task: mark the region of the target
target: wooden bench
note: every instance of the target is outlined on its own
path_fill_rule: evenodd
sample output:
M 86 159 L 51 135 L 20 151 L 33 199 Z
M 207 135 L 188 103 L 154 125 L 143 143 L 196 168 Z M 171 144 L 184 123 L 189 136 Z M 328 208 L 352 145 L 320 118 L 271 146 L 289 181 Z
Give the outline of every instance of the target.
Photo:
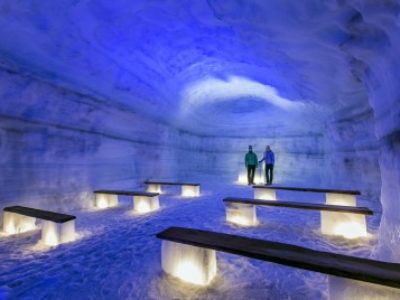
M 58 213 L 44 210 L 21 206 L 13 206 L 9 207 L 5 207 L 4 209 L 3 230 L 9 234 L 15 234 L 25 232 L 36 228 L 36 219 L 43 219 L 42 234 L 42 242 L 47 245 L 53 246 L 62 243 L 69 242 L 75 240 L 75 216 Z
M 237 198 L 229 197 L 222 200 L 226 206 L 226 218 L 228 222 L 246 226 L 255 226 L 258 222 L 256 212 L 256 206 L 269 206 L 320 211 L 321 221 L 321 233 L 329 235 L 340 235 L 349 238 L 363 237 L 367 236 L 366 215 L 373 215 L 373 211 L 364 207 L 358 207 L 344 206 L 325 204 L 320 204 L 286 201 L 264 200 L 244 198 Z
M 118 205 L 118 195 L 132 196 L 134 211 L 138 213 L 147 213 L 153 211 L 158 210 L 160 206 L 159 203 L 159 193 L 153 193 L 138 191 L 116 190 L 94 190 L 95 196 L 95 206 L 99 208 L 105 208 L 112 207 Z
M 162 193 L 161 186 L 165 185 L 174 186 L 181 186 L 181 195 L 184 197 L 195 197 L 200 196 L 200 184 L 196 183 L 178 182 L 155 181 L 153 181 L 147 180 L 145 183 L 147 186 L 147 191 L 149 192 L 153 192 Z
M 298 192 L 302 192 L 323 193 L 326 195 L 326 204 L 346 205 L 351 206 L 356 206 L 356 196 L 361 195 L 360 191 L 354 190 L 333 189 L 315 188 L 295 187 L 277 186 L 253 185 L 254 193 L 254 198 L 258 199 L 273 200 L 277 200 L 276 191 L 281 190 Z
M 314 250 L 307 248 L 288 244 L 208 231 L 177 227 L 171 227 L 155 235 L 162 240 L 162 267 L 165 272 L 184 281 L 196 284 L 206 285 L 211 282 L 217 272 L 216 251 L 224 252 L 311 271 L 322 273 L 329 275 L 329 292 L 331 300 L 350 299 L 367 299 L 366 296 L 385 296 L 389 299 L 399 299 L 400 293 L 400 264 L 390 263 Z

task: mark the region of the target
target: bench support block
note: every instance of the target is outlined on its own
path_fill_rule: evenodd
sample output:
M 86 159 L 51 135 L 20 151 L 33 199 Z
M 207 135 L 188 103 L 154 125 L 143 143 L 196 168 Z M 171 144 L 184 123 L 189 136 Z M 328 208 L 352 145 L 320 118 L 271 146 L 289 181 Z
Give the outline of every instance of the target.
M 99 194 L 95 194 L 95 206 L 102 209 L 105 208 L 114 207 L 118 205 L 118 196 L 119 195 L 97 193 Z
M 133 199 L 133 203 L 134 211 L 141 214 L 147 213 L 153 211 L 158 210 L 160 206 L 159 204 L 159 200 L 158 196 L 154 196 L 150 197 L 146 196 L 134 196 Z
M 245 226 L 254 226 L 258 224 L 258 222 L 256 212 L 256 207 L 257 206 L 253 205 L 238 203 L 227 203 L 225 206 L 226 214 L 226 218 L 227 222 L 230 222 L 238 225 Z
M 12 212 L 4 211 L 3 220 L 3 231 L 7 233 L 8 234 L 16 234 L 25 232 L 36 229 L 36 218 L 22 215 L 18 214 Z
M 270 200 L 276 200 L 276 191 L 272 189 L 268 189 L 256 188 L 254 190 L 254 197 L 255 199 Z
M 356 206 L 356 197 L 355 195 L 351 195 L 336 193 L 326 193 L 326 204 L 336 205 L 351 206 L 355 207 Z
M 157 193 L 161 194 L 162 193 L 161 186 L 160 184 L 147 184 L 147 192 L 153 193 Z
M 194 186 L 186 185 L 182 185 L 181 190 L 181 196 L 186 197 L 196 197 L 200 196 L 200 186 Z
M 343 236 L 350 239 L 352 238 L 367 237 L 367 230 L 366 219 L 365 215 L 351 213 L 335 212 L 325 211 L 321 211 L 321 233 L 328 235 L 336 235 Z
M 380 299 L 385 300 L 396 299 L 400 299 L 400 289 L 397 289 L 389 287 L 366 282 L 339 277 L 329 275 L 329 300 L 337 300 L 360 299 L 366 299 L 364 300 L 372 299 Z
M 64 223 L 58 223 L 50 221 L 44 220 L 42 230 L 42 242 L 49 246 L 55 246 L 62 243 L 65 243 L 74 241 L 76 237 L 75 232 L 75 220 L 71 220 Z
M 162 243 L 162 267 L 165 272 L 186 282 L 198 285 L 206 285 L 210 283 L 215 276 L 217 272 L 216 251 L 214 250 L 187 245 L 164 240 Z
M 240 172 L 237 179 L 237 184 L 239 184 L 243 185 L 247 184 L 247 176 L 244 172 Z

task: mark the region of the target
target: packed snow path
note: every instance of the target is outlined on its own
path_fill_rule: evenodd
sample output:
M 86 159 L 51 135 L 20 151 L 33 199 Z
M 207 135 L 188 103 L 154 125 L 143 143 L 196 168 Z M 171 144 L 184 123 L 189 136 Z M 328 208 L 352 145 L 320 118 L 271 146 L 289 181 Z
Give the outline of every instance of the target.
M 172 193 L 160 197 L 161 209 L 156 212 L 140 216 L 132 213 L 132 200 L 128 197 L 122 198 L 120 207 L 104 210 L 80 211 L 70 212 L 77 216 L 76 228 L 80 238 L 75 242 L 48 249 L 35 245 L 40 231 L 10 237 L 0 236 L 0 298 L 37 299 L 171 299 L 175 298 L 238 299 L 327 299 L 327 275 L 320 274 L 218 252 L 218 275 L 209 287 L 204 288 L 188 285 L 166 275 L 162 272 L 160 259 L 161 241 L 154 237 L 156 233 L 170 226 L 180 226 L 205 229 L 296 244 L 316 249 L 365 257 L 370 255 L 375 239 L 345 241 L 340 238 L 328 238 L 319 233 L 319 214 L 315 212 L 270 208 L 258 208 L 260 225 L 252 228 L 244 228 L 226 224 L 222 198 L 229 196 L 252 197 L 252 188 L 239 186 L 202 184 L 202 197 L 187 199 Z M 285 199 L 296 201 L 311 201 L 321 204 L 324 200 L 322 195 L 286 193 Z M 369 233 L 375 233 L 379 224 L 380 214 L 378 213 L 368 219 Z M 359 205 L 368 206 L 375 210 L 380 208 L 370 207 L 374 202 L 361 199 Z

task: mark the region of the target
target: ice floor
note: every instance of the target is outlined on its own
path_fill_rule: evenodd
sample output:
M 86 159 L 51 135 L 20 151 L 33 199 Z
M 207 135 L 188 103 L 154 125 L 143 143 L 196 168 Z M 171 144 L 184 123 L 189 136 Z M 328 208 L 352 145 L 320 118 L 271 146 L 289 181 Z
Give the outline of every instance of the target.
M 366 257 L 370 255 L 375 239 L 345 241 L 341 238 L 329 239 L 319 233 L 319 212 L 310 211 L 270 208 L 258 208 L 258 214 L 261 224 L 254 228 L 242 228 L 230 225 L 225 222 L 225 214 L 222 198 L 229 196 L 252 197 L 252 189 L 246 186 L 219 184 L 202 184 L 202 197 L 190 199 L 182 198 L 173 193 L 174 188 L 169 189 L 167 194 L 160 197 L 161 210 L 144 216 L 133 215 L 131 199 L 127 197 L 120 198 L 120 207 L 106 210 L 76 211 L 70 213 L 77 216 L 76 228 L 81 238 L 73 243 L 61 245 L 55 248 L 47 249 L 35 245 L 40 236 L 38 231 L 12 237 L 1 235 L 0 240 L 0 299 L 181 299 L 327 299 L 327 276 L 320 274 L 218 252 L 218 276 L 208 288 L 200 288 L 184 284 L 162 273 L 160 259 L 161 241 L 154 237 L 156 233 L 170 226 L 174 225 L 218 231 L 295 244 L 322 250 Z M 280 193 L 286 200 L 324 202 L 324 195 L 299 193 Z M 369 232 L 375 234 L 379 223 L 380 213 L 368 219 Z M 359 204 L 376 209 L 371 202 L 362 198 Z

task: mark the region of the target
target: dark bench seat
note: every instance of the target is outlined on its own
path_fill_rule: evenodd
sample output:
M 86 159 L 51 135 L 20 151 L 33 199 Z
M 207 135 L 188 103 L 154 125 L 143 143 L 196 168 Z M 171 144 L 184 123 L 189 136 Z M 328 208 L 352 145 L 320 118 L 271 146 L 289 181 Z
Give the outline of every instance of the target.
M 94 191 L 95 195 L 95 206 L 102 209 L 117 206 L 118 204 L 118 195 L 129 196 L 133 196 L 133 206 L 135 211 L 141 213 L 147 213 L 159 209 L 159 198 L 158 200 L 159 193 L 153 193 L 141 191 L 117 190 L 107 190 L 98 190 Z
M 285 207 L 290 208 L 311 210 L 326 211 L 349 213 L 367 215 L 373 215 L 373 211 L 368 208 L 364 207 L 357 207 L 334 205 L 325 204 L 307 203 L 301 202 L 285 201 L 263 200 L 247 198 L 240 198 L 228 197 L 222 200 L 226 203 L 239 203 L 252 205 L 263 206 L 268 206 Z
M 350 279 L 360 281 L 371 283 L 394 288 L 400 288 L 400 264 L 391 263 L 314 250 L 308 248 L 282 243 L 208 231 L 177 227 L 171 227 L 157 234 L 157 237 L 165 241 L 199 247 L 203 249 L 210 255 L 215 255 L 209 250 L 215 250 L 293 267 Z M 172 270 L 168 261 L 164 261 L 172 258 L 175 253 L 163 253 L 163 267 L 166 272 L 174 276 L 179 277 L 180 273 L 171 273 Z M 199 267 L 206 268 L 213 267 L 213 264 L 205 265 L 204 258 L 206 254 L 201 254 L 198 250 Z M 185 259 L 184 250 L 180 250 L 177 246 L 168 248 L 168 245 L 164 245 L 165 251 L 181 251 L 181 260 Z M 211 271 L 207 269 L 203 272 L 207 274 Z M 195 265 L 192 257 L 192 265 Z M 185 251 L 190 251 L 187 247 Z
M 373 211 L 365 207 L 359 207 L 336 205 L 298 202 L 289 201 L 256 199 L 229 197 L 224 199 L 226 210 L 226 218 L 228 222 L 243 226 L 256 226 L 258 223 L 256 206 L 268 206 L 294 209 L 313 210 L 320 211 L 321 233 L 328 235 L 336 235 L 343 236 L 347 238 L 367 237 L 367 229 L 366 216 L 373 215 Z
M 152 181 L 148 180 L 144 182 L 146 183 L 145 184 L 165 185 L 169 185 L 180 186 L 184 185 L 189 186 L 200 186 L 200 184 L 196 183 L 179 182 L 175 182 L 159 181 Z
M 287 191 L 300 192 L 304 192 L 321 193 L 325 194 L 326 204 L 356 206 L 356 196 L 361 195 L 360 191 L 355 190 L 333 189 L 319 188 L 297 187 L 282 186 L 268 185 L 253 185 L 254 194 L 254 198 L 259 199 L 272 200 L 276 200 L 277 198 L 276 192 L 280 190 Z
M 13 206 L 4 208 L 3 229 L 7 234 L 15 234 L 25 232 L 36 228 L 36 219 L 40 219 L 43 220 L 42 229 L 42 236 L 41 240 L 45 245 L 54 246 L 63 243 L 70 242 L 75 240 L 75 216 L 44 210 L 21 206 Z
M 174 186 L 181 186 L 181 195 L 185 197 L 195 197 L 200 196 L 200 184 L 196 183 L 180 182 L 156 181 L 150 180 L 146 180 L 145 183 L 147 186 L 147 191 L 149 192 L 153 192 L 162 193 L 161 186 L 165 185 Z
M 277 186 L 273 185 L 254 185 L 253 188 L 257 189 L 271 189 L 278 190 L 297 191 L 304 192 L 325 193 L 336 193 L 340 194 L 357 195 L 361 195 L 361 192 L 357 190 L 353 190 L 335 189 L 318 188 L 300 187 Z
M 158 193 L 152 193 L 141 191 L 137 191 L 119 190 L 97 190 L 93 192 L 96 194 L 107 194 L 116 195 L 135 196 L 141 196 L 152 197 L 157 196 L 160 194 Z
M 10 207 L 6 207 L 5 206 L 4 211 L 15 213 L 17 214 L 35 218 L 46 220 L 58 223 L 63 223 L 76 219 L 76 217 L 71 215 L 63 214 L 50 211 L 32 208 L 28 207 L 20 206 L 12 206 Z

